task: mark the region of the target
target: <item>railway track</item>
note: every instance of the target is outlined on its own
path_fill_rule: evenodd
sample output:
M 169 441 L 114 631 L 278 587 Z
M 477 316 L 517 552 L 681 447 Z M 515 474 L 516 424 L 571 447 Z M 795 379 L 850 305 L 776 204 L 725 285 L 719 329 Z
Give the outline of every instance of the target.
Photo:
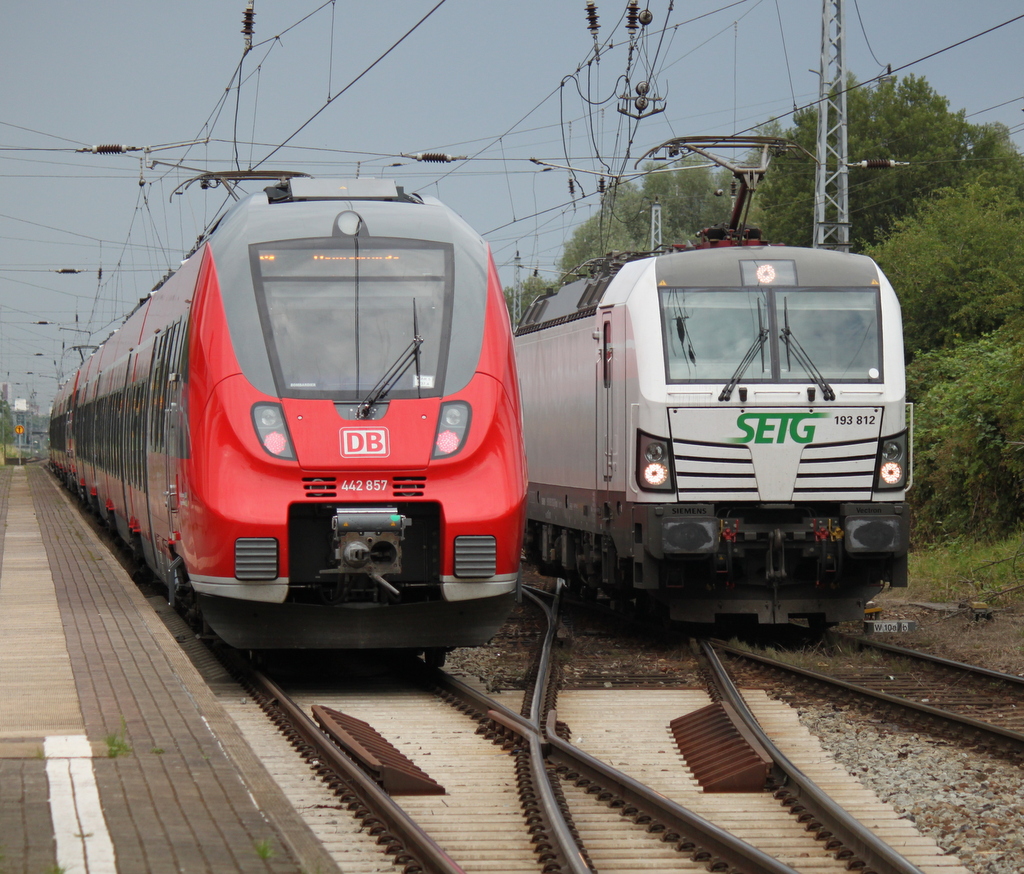
M 865 648 L 879 656 L 867 665 L 860 659 L 823 656 L 823 670 L 814 670 L 763 654 L 751 652 L 717 642 L 716 649 L 726 654 L 744 680 L 760 682 L 767 671 L 783 677 L 789 694 L 794 681 L 809 684 L 823 696 L 847 702 L 851 695 L 914 725 L 970 742 L 981 748 L 1017 758 L 1024 756 L 1024 680 L 1018 677 L 943 659 L 919 652 L 845 636 L 840 641 L 849 649 Z
M 828 762 L 789 709 L 761 693 L 710 692 L 697 688 L 578 688 L 556 695 L 546 677 L 557 677 L 559 659 L 550 659 L 554 623 L 545 636 L 549 647 L 533 672 L 539 680 L 530 693 L 488 694 L 482 686 L 421 666 L 411 675 L 378 674 L 316 683 L 288 683 L 288 692 L 273 684 L 253 694 L 299 714 L 287 717 L 289 735 L 303 722 L 314 738 L 293 736 L 292 741 L 320 773 L 299 783 L 296 803 L 336 826 L 337 855 L 346 872 L 392 870 L 397 858 L 405 871 L 559 871 L 584 872 L 709 870 L 780 874 L 843 871 L 852 866 L 882 874 L 963 871 L 847 774 Z M 775 780 L 773 788 L 723 794 L 706 791 L 673 744 L 667 725 L 676 717 L 701 709 L 719 697 L 737 696 L 781 742 L 763 776 Z M 324 733 L 306 716 L 317 704 L 368 722 L 444 788 L 445 795 L 382 795 L 380 803 L 371 797 L 381 781 L 359 771 L 353 787 L 344 771 L 352 761 L 335 766 L 323 748 Z M 339 795 L 332 800 L 313 795 L 325 779 Z M 816 791 L 801 769 L 829 784 Z M 802 765 L 786 772 L 780 765 L 789 755 Z M 876 840 L 875 831 L 902 851 Z M 344 825 L 354 811 L 357 825 Z

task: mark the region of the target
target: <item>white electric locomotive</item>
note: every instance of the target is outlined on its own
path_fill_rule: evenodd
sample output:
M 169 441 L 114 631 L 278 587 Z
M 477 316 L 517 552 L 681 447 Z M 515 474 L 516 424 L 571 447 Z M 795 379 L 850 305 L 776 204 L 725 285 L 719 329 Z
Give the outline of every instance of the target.
M 885 585 L 907 585 L 908 511 L 903 502 L 911 473 L 900 307 L 890 283 L 870 258 L 833 251 L 762 245 L 754 232 L 725 228 L 698 248 L 609 264 L 605 270 L 537 300 L 523 316 L 516 339 L 529 467 L 527 555 L 544 570 L 620 601 L 634 601 L 675 621 L 706 623 L 746 616 L 768 625 L 801 618 L 816 626 L 863 617 L 865 603 Z

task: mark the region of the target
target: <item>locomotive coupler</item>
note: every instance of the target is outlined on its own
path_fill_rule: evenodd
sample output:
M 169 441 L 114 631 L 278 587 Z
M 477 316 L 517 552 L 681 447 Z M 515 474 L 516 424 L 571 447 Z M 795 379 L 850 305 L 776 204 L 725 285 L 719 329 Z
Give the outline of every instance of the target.
M 404 530 L 412 521 L 392 507 L 374 508 L 338 508 L 332 520 L 332 539 L 333 557 L 337 566 L 330 571 L 345 574 L 365 574 L 390 595 L 399 596 L 398 590 L 381 575 L 388 573 L 401 573 L 401 542 L 404 538 Z

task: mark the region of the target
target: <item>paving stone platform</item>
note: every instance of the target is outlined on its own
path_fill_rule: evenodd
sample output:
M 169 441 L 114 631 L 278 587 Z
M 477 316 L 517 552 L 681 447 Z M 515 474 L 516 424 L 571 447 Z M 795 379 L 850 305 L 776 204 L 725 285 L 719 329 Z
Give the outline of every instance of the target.
M 61 870 L 67 874 L 148 874 L 154 872 L 330 872 L 339 870 L 252 753 L 235 726 L 151 606 L 43 465 L 0 468 L 0 872 L 38 874 Z

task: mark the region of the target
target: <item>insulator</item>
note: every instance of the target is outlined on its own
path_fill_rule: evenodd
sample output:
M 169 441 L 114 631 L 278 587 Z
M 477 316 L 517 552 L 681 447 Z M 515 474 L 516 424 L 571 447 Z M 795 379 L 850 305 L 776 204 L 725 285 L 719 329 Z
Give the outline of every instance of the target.
M 418 160 L 425 162 L 447 163 L 453 160 L 452 156 L 442 153 L 423 153 L 419 156 Z
M 91 151 L 95 154 L 117 154 L 126 153 L 128 149 L 127 145 L 109 144 L 103 145 L 95 145 L 91 147 Z
M 568 184 L 570 197 L 575 197 L 575 187 L 574 180 L 570 177 L 568 181 Z
M 650 84 L 646 81 L 640 81 L 635 87 L 635 93 L 640 96 L 645 96 L 649 92 L 650 88 Z
M 644 9 L 639 16 L 639 21 L 641 25 L 646 26 L 650 24 L 653 20 L 653 13 L 648 9 Z
M 886 169 L 904 165 L 903 162 L 898 162 L 892 159 L 867 159 L 848 166 L 869 169 Z
M 254 33 L 254 18 L 255 14 L 252 1 L 250 2 L 243 14 L 243 27 L 241 32 L 246 38 L 247 44 L 251 44 L 251 39 Z
M 626 25 L 627 31 L 634 36 L 638 28 L 639 5 L 637 0 L 630 0 L 627 9 L 627 21 Z
M 594 0 L 587 0 L 586 12 L 588 23 L 588 29 L 596 39 L 598 34 L 599 28 L 598 20 L 599 18 Z
M 647 98 L 643 96 L 639 96 L 634 100 L 634 105 L 637 110 L 642 112 L 650 104 Z
M 599 177 L 598 184 L 598 192 L 602 194 L 606 191 L 606 184 L 603 176 Z

